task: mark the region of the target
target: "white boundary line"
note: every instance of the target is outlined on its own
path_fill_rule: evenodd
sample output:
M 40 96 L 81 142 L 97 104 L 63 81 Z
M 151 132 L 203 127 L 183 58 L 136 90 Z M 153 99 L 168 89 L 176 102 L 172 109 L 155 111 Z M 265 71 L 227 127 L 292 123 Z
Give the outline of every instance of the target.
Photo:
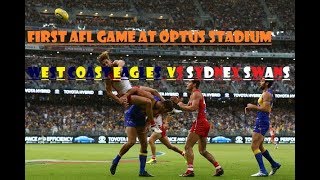
M 43 163 L 108 163 L 112 161 L 108 160 L 67 160 L 51 159 L 32 159 L 30 160 L 25 160 L 25 163 L 38 163 L 36 162 Z M 137 157 L 133 157 L 135 158 L 125 158 L 122 160 L 134 160 L 139 158 Z M 160 153 L 156 155 L 159 156 L 161 156 L 167 154 L 163 152 L 158 152 L 156 153 Z M 152 157 L 150 156 L 149 156 L 147 157 Z
M 112 162 L 110 161 L 103 161 L 99 160 L 101 161 L 85 160 L 66 160 L 50 159 L 35 159 L 31 160 L 25 160 L 25 163 L 40 162 L 45 162 L 43 163 L 49 162 L 64 163 L 64 162 L 67 163 L 82 163 L 80 162 L 87 163 L 103 163 Z

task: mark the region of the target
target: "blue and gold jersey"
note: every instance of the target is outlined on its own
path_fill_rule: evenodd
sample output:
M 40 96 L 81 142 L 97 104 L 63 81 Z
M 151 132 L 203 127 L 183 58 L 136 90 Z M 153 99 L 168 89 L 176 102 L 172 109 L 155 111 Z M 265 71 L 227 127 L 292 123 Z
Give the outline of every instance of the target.
M 271 112 L 271 109 L 273 105 L 273 99 L 274 101 L 273 92 L 271 89 L 268 89 L 267 92 L 269 92 L 272 96 L 272 98 L 270 104 L 270 108 L 269 112 Z M 258 100 L 258 106 L 262 106 L 263 102 L 263 98 L 262 93 Z
M 139 106 L 135 105 L 131 105 L 128 110 L 125 111 L 125 126 L 134 127 L 141 126 L 145 126 L 146 124 L 146 114 Z M 160 97 L 154 96 L 154 98 L 156 101 L 160 101 L 162 99 L 158 98 Z
M 262 111 L 258 111 L 257 114 L 256 122 L 255 123 L 254 132 L 257 132 L 262 134 L 263 136 L 268 131 L 269 127 L 270 120 L 269 115 L 269 114 L 271 111 L 273 104 L 274 98 L 273 93 L 271 89 L 268 89 L 267 92 L 268 92 L 272 95 L 272 99 L 271 99 L 269 112 Z M 258 100 L 258 106 L 261 106 L 263 103 L 263 97 L 262 94 Z

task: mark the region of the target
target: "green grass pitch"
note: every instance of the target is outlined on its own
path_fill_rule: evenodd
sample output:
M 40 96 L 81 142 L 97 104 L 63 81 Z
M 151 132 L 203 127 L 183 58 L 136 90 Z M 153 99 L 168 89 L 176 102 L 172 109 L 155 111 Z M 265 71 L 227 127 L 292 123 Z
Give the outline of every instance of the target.
M 140 145 L 138 143 L 132 147 L 127 154 L 123 156 L 119 164 L 115 175 L 110 175 L 109 168 L 112 160 L 117 154 L 122 144 L 25 144 L 25 174 L 26 180 L 112 180 L 119 179 L 123 180 L 146 179 L 138 176 L 139 168 L 139 162 L 138 157 Z M 214 167 L 204 158 L 199 154 L 197 144 L 194 147 L 195 162 L 194 163 L 195 177 L 191 178 L 200 180 L 213 179 L 237 180 L 258 179 L 262 177 L 250 177 L 250 175 L 258 172 L 258 166 L 249 144 L 207 144 L 207 150 L 212 153 L 225 170 L 225 174 L 220 177 L 213 177 Z M 185 161 L 182 156 L 168 149 L 163 144 L 157 144 L 157 152 L 165 153 L 157 157 L 158 163 L 153 165 L 146 164 L 146 169 L 150 174 L 155 175 L 151 179 L 157 180 L 186 179 L 178 176 L 186 170 Z M 274 176 L 265 177 L 264 179 L 289 180 L 295 179 L 295 144 L 280 144 L 278 149 L 274 149 L 274 146 L 270 144 L 265 144 L 265 148 L 268 149 L 273 158 L 283 165 Z M 269 173 L 271 169 L 269 162 L 264 157 L 264 163 Z M 150 159 L 151 151 L 148 146 L 148 160 Z M 179 148 L 183 149 L 183 144 L 176 144 Z

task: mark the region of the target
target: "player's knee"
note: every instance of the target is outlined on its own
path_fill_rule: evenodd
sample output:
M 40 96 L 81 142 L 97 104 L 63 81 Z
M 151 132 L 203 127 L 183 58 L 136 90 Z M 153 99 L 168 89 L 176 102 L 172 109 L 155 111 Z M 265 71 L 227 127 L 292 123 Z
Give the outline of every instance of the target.
M 262 146 L 263 147 L 259 147 L 259 149 L 261 152 L 265 152 L 266 149 Z
M 148 144 L 153 145 L 155 144 L 153 140 L 149 139 L 148 142 Z
M 186 150 L 184 151 L 187 151 L 193 148 L 189 145 L 185 145 L 184 149 Z
M 257 149 L 259 149 L 259 146 L 252 144 L 251 146 L 251 150 L 254 151 Z

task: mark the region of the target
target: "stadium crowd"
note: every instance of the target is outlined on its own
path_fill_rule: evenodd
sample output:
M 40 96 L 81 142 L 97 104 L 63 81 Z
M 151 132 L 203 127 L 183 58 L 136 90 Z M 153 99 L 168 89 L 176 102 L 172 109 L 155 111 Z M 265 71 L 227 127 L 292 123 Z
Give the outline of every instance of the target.
M 271 13 L 272 14 L 277 15 L 277 16 L 283 24 L 283 29 L 287 31 L 288 32 L 292 32 L 292 34 L 295 30 L 295 16 L 292 15 L 295 14 L 295 0 L 265 0 L 266 3 Z
M 238 29 L 255 30 L 262 30 L 260 29 L 272 30 L 269 24 L 268 17 L 278 17 L 279 25 L 278 29 L 291 32 L 289 34 L 294 34 L 295 28 L 295 1 L 287 0 L 276 1 L 276 0 L 269 1 L 249 0 L 242 1 L 236 0 L 180 0 L 176 1 L 164 0 L 158 0 L 146 2 L 141 0 L 135 1 L 124 0 L 120 1 L 110 0 L 90 0 L 85 2 L 78 0 L 31 0 L 25 2 L 25 10 L 26 24 L 40 26 L 41 23 L 56 23 L 60 27 L 93 29 L 110 28 L 117 30 L 122 30 L 126 28 L 137 28 L 158 30 L 165 29 L 187 30 L 192 29 L 209 29 L 232 30 Z M 73 16 L 68 23 L 62 23 L 55 20 L 53 12 L 47 9 L 61 7 L 67 10 Z M 94 11 L 105 12 L 109 14 L 86 14 L 87 11 L 90 12 Z M 129 13 L 129 15 L 123 16 L 112 15 L 119 12 Z M 202 18 L 209 15 L 210 19 Z M 247 17 L 245 18 L 237 18 L 239 17 Z
M 239 0 L 207 0 L 203 1 L 199 1 L 203 9 L 211 15 L 214 19 L 214 29 L 229 30 L 234 30 L 241 29 L 252 30 L 269 29 L 266 25 L 267 15 L 264 11 L 259 1 L 245 0 L 237 1 Z M 245 18 L 238 18 L 240 17 L 247 17 Z
M 104 105 L 98 103 L 90 105 L 58 104 L 38 104 L 49 100 L 44 97 L 36 102 L 32 101 L 27 101 L 25 108 L 25 135 L 35 135 L 39 134 L 46 135 L 105 135 L 109 136 L 113 135 L 120 136 L 125 135 L 124 126 L 124 108 L 110 102 Z M 208 119 L 211 124 L 211 128 L 209 134 L 211 136 L 223 135 L 228 136 L 235 136 L 239 135 L 248 136 L 251 134 L 256 116 L 254 112 L 244 115 L 244 109 L 240 102 L 224 103 L 220 101 L 214 101 L 206 98 L 207 104 Z M 295 135 L 295 114 L 294 109 L 286 108 L 284 104 L 274 109 L 271 115 L 271 122 L 275 122 L 276 134 L 284 136 Z M 172 136 L 177 135 L 182 135 L 186 136 L 193 120 L 192 113 L 186 112 L 173 115 L 174 119 L 169 123 L 169 127 L 167 134 Z

